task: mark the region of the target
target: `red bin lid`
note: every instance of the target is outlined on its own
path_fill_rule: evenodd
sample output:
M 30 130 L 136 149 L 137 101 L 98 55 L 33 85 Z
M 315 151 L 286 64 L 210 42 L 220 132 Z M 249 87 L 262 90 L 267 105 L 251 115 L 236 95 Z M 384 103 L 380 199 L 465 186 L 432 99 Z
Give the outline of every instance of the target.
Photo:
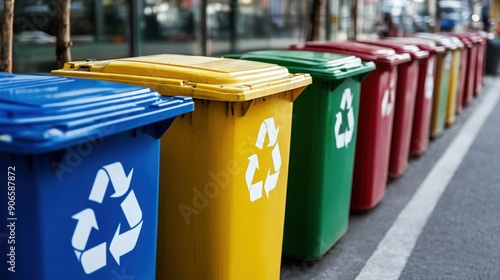
M 483 41 L 482 40 L 482 44 L 486 44 L 487 41 L 490 40 L 494 39 L 494 34 L 483 31 L 479 31 L 474 34 L 476 34 L 482 37 Z
M 416 37 L 431 40 L 435 42 L 439 45 L 446 47 L 446 49 L 451 50 L 455 50 L 460 47 L 452 39 L 452 37 L 442 35 L 433 33 L 414 33 L 416 34 L 412 34 L 409 36 Z M 463 43 L 461 47 L 463 48 Z
M 447 36 L 450 37 L 451 41 L 456 44 L 458 48 L 462 49 L 464 48 L 464 44 L 462 40 L 461 39 L 457 37 L 452 35 L 440 34 L 439 35 Z
M 419 47 L 420 49 L 428 51 L 432 53 L 443 53 L 447 50 L 444 46 L 440 46 L 436 44 L 436 42 L 431 40 L 415 37 L 388 37 L 390 38 L 386 38 L 383 40 L 392 41 L 398 41 L 413 44 Z
M 460 38 L 467 38 L 473 43 L 478 44 L 476 43 L 481 43 L 483 42 L 483 38 L 480 34 L 472 32 L 453 32 L 448 34 Z
M 395 50 L 389 48 L 355 42 L 307 42 L 302 45 L 292 45 L 289 49 L 303 50 L 318 51 L 343 54 L 355 55 L 365 61 L 372 61 L 378 65 L 385 65 L 392 66 L 401 64 L 407 62 L 411 59 L 409 54 L 399 54 L 395 52 Z
M 448 32 L 444 33 L 440 33 L 446 36 L 448 36 L 460 39 L 463 44 L 469 48 L 472 48 L 476 42 L 473 41 L 471 37 L 462 33 Z
M 392 41 L 380 39 L 375 40 L 367 40 L 357 41 L 366 44 L 374 45 L 383 47 L 387 47 L 395 50 L 398 54 L 407 53 L 410 55 L 412 59 L 417 60 L 426 58 L 429 56 L 429 52 L 425 50 L 421 50 L 418 46 L 409 42 L 399 41 Z

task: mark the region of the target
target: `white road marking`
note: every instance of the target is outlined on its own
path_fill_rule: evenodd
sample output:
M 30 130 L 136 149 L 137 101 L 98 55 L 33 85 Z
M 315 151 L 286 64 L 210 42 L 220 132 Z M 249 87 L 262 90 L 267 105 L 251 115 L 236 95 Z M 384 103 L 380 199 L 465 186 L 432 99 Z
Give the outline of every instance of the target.
M 401 212 L 359 274 L 355 280 L 385 280 L 398 279 L 408 260 L 422 231 L 440 198 L 486 120 L 492 112 L 498 101 L 500 94 L 494 87 L 485 95 L 478 107 L 465 123 L 456 137 L 421 184 L 412 198 Z

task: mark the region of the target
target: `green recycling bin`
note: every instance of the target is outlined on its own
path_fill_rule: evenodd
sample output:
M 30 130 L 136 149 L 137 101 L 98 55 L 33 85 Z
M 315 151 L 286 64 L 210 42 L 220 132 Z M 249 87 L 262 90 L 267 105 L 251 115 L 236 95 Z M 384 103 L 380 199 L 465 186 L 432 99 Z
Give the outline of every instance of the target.
M 251 60 L 272 63 L 287 67 L 290 73 L 308 73 L 313 77 L 313 82 L 294 103 L 293 108 L 292 131 L 283 248 L 283 255 L 301 259 L 319 259 L 347 232 L 351 193 L 361 81 L 375 68 L 374 62 L 363 62 L 357 56 L 318 52 L 284 50 L 282 51 L 257 51 L 243 54 L 240 59 Z

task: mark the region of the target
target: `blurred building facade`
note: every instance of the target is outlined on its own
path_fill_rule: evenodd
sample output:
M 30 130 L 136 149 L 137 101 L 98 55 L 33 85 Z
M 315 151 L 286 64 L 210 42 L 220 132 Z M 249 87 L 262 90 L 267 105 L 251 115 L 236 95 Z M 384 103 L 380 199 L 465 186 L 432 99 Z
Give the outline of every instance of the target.
M 305 41 L 313 0 L 71 0 L 71 29 L 73 45 L 71 49 L 73 60 L 96 59 L 105 59 L 162 53 L 170 53 L 204 55 L 218 55 L 230 53 L 239 53 L 251 50 L 285 48 L 291 44 Z M 457 22 L 457 26 L 468 26 L 474 8 L 480 7 L 478 13 L 481 18 L 481 7 L 486 6 L 490 9 L 498 9 L 498 0 L 325 0 L 324 13 L 322 17 L 321 40 L 346 40 L 354 35 L 359 38 L 379 36 L 384 27 L 383 14 L 389 14 L 400 30 L 401 34 L 430 30 L 435 24 L 434 19 L 438 8 L 437 1 L 446 1 L 466 7 L 459 11 L 460 18 L 465 17 L 465 21 Z M 55 67 L 55 50 L 54 45 L 56 0 L 17 0 L 15 3 L 14 72 L 46 72 Z M 456 17 L 456 13 L 452 11 L 449 17 Z M 0 9 L 3 9 L 3 0 L 0 0 Z

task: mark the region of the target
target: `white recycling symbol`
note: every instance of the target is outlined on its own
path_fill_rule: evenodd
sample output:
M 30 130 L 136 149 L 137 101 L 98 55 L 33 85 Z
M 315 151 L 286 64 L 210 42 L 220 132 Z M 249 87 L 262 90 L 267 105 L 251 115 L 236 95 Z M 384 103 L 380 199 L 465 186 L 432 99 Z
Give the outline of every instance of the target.
M 426 79 L 425 84 L 425 99 L 431 99 L 433 95 L 434 81 L 434 57 L 433 57 L 429 59 L 428 64 Z
M 249 163 L 246 172 L 246 181 L 250 196 L 250 201 L 252 202 L 262 198 L 262 189 L 264 189 L 268 198 L 269 198 L 269 193 L 276 187 L 280 173 L 281 163 L 282 163 L 278 140 L 279 127 L 275 126 L 274 118 L 269 118 L 264 120 L 261 124 L 257 140 L 255 146 L 261 150 L 264 145 L 264 141 L 267 135 L 269 139 L 268 147 L 274 147 L 271 153 L 273 161 L 274 173 L 271 173 L 271 168 L 269 168 L 267 177 L 264 182 L 260 181 L 253 184 L 253 179 L 256 171 L 259 167 L 259 160 L 257 154 L 254 154 L 248 157 Z
M 355 125 L 354 112 L 352 105 L 353 96 L 350 88 L 346 88 L 344 91 L 341 99 L 340 108 L 343 112 L 347 110 L 347 126 L 346 130 L 342 133 L 340 133 L 340 128 L 342 124 L 342 112 L 337 112 L 336 117 L 335 129 L 336 147 L 339 149 L 347 146 L 352 140 Z
M 87 248 L 87 243 L 93 229 L 99 230 L 99 228 L 93 208 L 87 208 L 72 216 L 72 218 L 78 221 L 72 237 L 72 245 L 77 258 L 81 264 L 86 274 L 90 274 L 107 265 L 107 249 L 109 251 L 118 265 L 120 265 L 120 257 L 128 253 L 134 249 L 138 240 L 141 230 L 143 224 L 142 213 L 140 206 L 133 190 L 129 190 L 130 185 L 134 169 L 132 169 L 127 176 L 121 163 L 118 162 L 101 167 L 97 173 L 88 199 L 102 205 L 109 182 L 114 189 L 114 193 L 109 197 L 114 198 L 125 197 L 120 205 L 128 223 L 129 229 L 121 234 L 121 223 L 119 223 L 113 237 L 108 246 L 108 242 L 103 242 L 91 248 Z
M 392 76 L 390 81 L 389 88 L 384 91 L 384 93 L 381 104 L 381 113 L 382 117 L 390 116 L 393 110 L 395 101 L 395 80 L 393 76 Z

